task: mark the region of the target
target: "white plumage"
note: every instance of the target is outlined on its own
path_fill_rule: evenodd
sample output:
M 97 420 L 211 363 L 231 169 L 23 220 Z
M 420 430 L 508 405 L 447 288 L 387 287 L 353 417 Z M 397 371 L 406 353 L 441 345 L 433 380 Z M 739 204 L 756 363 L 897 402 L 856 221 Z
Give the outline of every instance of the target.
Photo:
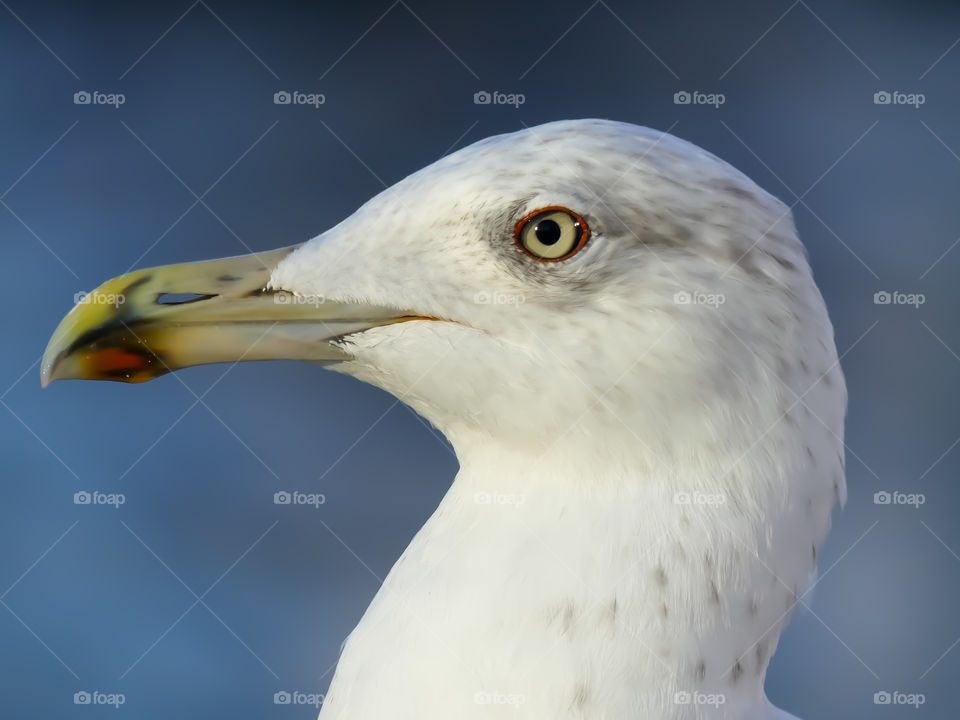
M 52 336 L 41 364 L 41 379 L 88 378 L 141 382 L 189 365 L 256 359 L 313 359 L 394 393 L 435 425 L 453 444 L 462 467 L 447 495 L 401 557 L 346 644 L 321 713 L 322 720 L 720 720 L 775 720 L 791 717 L 769 705 L 762 686 L 769 661 L 796 601 L 810 586 L 833 506 L 845 496 L 842 438 L 846 396 L 831 326 L 787 207 L 715 156 L 668 135 L 622 123 L 586 120 L 554 123 L 482 141 L 419 171 L 370 201 L 338 226 L 300 246 L 243 257 L 138 270 L 108 281 L 70 311 Z
M 676 720 L 698 718 L 767 720 L 790 717 L 768 704 L 763 689 L 765 670 L 796 599 L 809 585 L 835 502 L 845 499 L 842 441 L 846 396 L 831 326 L 787 208 L 725 162 L 686 142 L 638 126 L 597 120 L 555 122 L 478 142 L 403 180 L 282 261 L 270 277 L 273 290 L 409 309 L 436 318 L 378 326 L 339 341 L 352 358 L 333 367 L 396 394 L 442 431 L 453 445 L 462 466 L 449 492 L 391 572 L 347 642 L 320 717 L 324 720 L 519 718 Z M 518 219 L 549 205 L 567 207 L 584 216 L 592 234 L 584 250 L 564 262 L 540 263 L 518 251 L 511 234 Z

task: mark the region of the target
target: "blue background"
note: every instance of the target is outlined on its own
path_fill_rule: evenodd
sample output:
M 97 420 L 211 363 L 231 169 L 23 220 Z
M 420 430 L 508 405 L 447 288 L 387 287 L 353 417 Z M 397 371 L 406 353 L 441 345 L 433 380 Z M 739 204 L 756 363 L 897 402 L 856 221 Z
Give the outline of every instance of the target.
M 446 442 L 392 397 L 347 378 L 296 362 L 193 368 L 148 384 L 59 383 L 41 392 L 38 361 L 48 337 L 77 294 L 131 268 L 262 250 L 303 241 L 334 224 L 375 193 L 449 151 L 489 135 L 560 118 L 608 117 L 668 130 L 725 158 L 792 206 L 834 321 L 851 395 L 847 437 L 850 498 L 821 557 L 822 583 L 782 637 L 766 686 L 773 701 L 804 718 L 947 717 L 958 715 L 960 548 L 958 506 L 960 331 L 957 324 L 960 151 L 960 7 L 939 2 L 599 2 L 373 3 L 34 3 L 0 2 L 0 255 L 3 351 L 0 355 L 0 677 L 5 717 L 315 717 L 315 708 L 274 705 L 276 691 L 324 692 L 341 645 L 400 552 L 440 499 L 457 467 Z M 75 707 L 72 694 L 81 690 L 124 693 L 123 708 Z M 924 692 L 920 710 L 874 706 L 875 691 Z M 321 509 L 273 505 L 279 489 L 325 493 Z M 73 504 L 78 490 L 125 493 L 121 509 Z M 325 93 L 322 107 L 274 105 L 273 93 L 283 90 Z M 875 491 L 923 492 L 921 508 L 873 504 Z M 926 296 L 920 308 L 874 304 L 874 293 L 894 290 Z M 724 93 L 721 108 L 673 104 L 681 90 Z M 480 90 L 524 93 L 522 107 L 473 104 Z M 125 94 L 122 107 L 73 104 L 80 90 Z M 873 104 L 880 90 L 925 94 L 921 107 Z

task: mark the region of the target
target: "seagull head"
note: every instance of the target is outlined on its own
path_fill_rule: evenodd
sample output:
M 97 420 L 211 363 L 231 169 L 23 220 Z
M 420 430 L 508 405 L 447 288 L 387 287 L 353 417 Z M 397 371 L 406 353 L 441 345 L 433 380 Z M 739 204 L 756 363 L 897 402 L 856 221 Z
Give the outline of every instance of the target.
M 53 335 L 42 362 L 42 380 L 81 378 L 139 382 L 191 365 L 249 360 L 292 359 L 316 361 L 392 392 L 437 426 L 457 447 L 481 438 L 540 452 L 588 437 L 595 444 L 643 444 L 679 454 L 675 438 L 718 439 L 726 426 L 746 422 L 771 423 L 785 407 L 783 384 L 804 391 L 799 364 L 811 372 L 828 370 L 833 346 L 825 311 L 787 208 L 725 162 L 673 136 L 629 124 L 595 119 L 556 122 L 486 139 L 439 160 L 379 194 L 335 227 L 300 245 L 240 257 L 139 270 L 104 283 L 73 308 Z

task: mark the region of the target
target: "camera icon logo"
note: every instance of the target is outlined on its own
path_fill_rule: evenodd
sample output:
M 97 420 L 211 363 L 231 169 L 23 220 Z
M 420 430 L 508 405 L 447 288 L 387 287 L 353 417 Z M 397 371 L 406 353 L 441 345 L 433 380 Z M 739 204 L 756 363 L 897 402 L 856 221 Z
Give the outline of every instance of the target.
M 491 297 L 489 292 L 482 291 L 475 293 L 474 298 L 474 303 L 480 305 L 486 305 L 491 304 Z
M 87 505 L 91 504 L 92 498 L 90 493 L 86 491 L 79 491 L 74 493 L 73 500 L 74 504 L 79 505 Z
M 890 292 L 884 291 L 879 291 L 874 294 L 873 300 L 875 305 L 887 305 L 891 303 L 892 297 Z
M 886 491 L 879 491 L 874 494 L 874 503 L 877 505 L 887 505 L 891 504 L 892 500 L 892 494 Z
M 479 91 L 474 94 L 473 98 L 474 104 L 483 105 L 490 104 L 492 100 L 492 97 L 490 93 L 486 91 Z
M 75 693 L 74 692 L 73 700 L 74 704 L 79 705 L 87 705 L 91 703 L 91 694 L 86 691 L 80 691 Z
M 292 497 L 290 493 L 286 491 L 279 491 L 274 494 L 274 504 L 281 505 L 287 505 L 291 504 Z
M 692 298 L 690 293 L 686 291 L 679 291 L 674 294 L 673 299 L 674 303 L 678 305 L 687 305 L 691 304 Z
M 291 694 L 286 691 L 279 691 L 274 694 L 274 704 L 279 705 L 286 705 L 291 704 Z
M 674 94 L 673 98 L 674 104 L 683 105 L 691 104 L 692 98 L 691 93 L 687 91 L 679 91 Z
M 873 100 L 874 104 L 881 105 L 886 105 L 891 104 L 892 96 L 888 91 L 879 91 L 874 93 Z
M 674 696 L 674 703 L 678 705 L 689 705 L 691 702 L 691 693 L 687 691 L 677 691 Z
M 279 91 L 274 93 L 273 100 L 274 104 L 279 105 L 286 105 L 291 104 L 292 98 L 291 94 L 286 91 Z
M 881 705 L 886 705 L 891 704 L 892 698 L 891 693 L 884 691 L 879 691 L 874 694 L 874 704 Z
M 86 91 L 79 91 L 73 94 L 73 100 L 74 104 L 80 105 L 84 105 L 91 104 L 91 94 Z

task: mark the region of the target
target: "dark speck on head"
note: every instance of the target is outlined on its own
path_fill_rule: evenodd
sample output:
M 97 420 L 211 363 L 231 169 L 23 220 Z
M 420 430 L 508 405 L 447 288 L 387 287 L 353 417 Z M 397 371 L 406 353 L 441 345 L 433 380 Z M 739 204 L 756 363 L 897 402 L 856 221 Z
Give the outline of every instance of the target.
M 658 566 L 655 571 L 654 575 L 657 585 L 661 587 L 661 588 L 666 587 L 668 581 L 666 573 L 662 566 Z

